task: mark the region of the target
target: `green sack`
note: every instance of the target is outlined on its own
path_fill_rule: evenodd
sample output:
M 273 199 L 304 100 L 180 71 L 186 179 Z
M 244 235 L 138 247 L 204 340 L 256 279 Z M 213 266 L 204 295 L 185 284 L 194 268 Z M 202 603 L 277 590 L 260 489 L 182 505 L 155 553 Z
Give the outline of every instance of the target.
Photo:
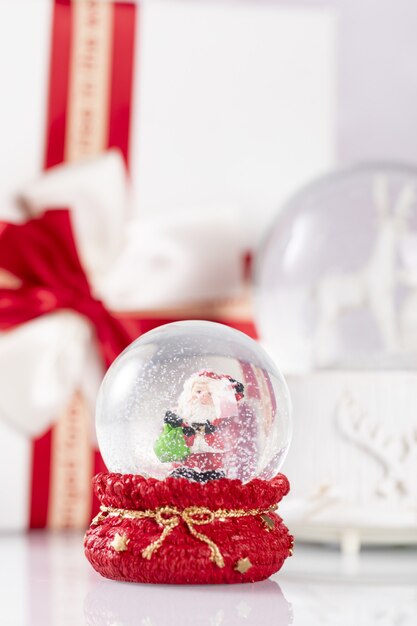
M 171 462 L 184 460 L 190 455 L 190 448 L 186 445 L 184 435 L 181 427 L 174 427 L 166 423 L 161 434 L 154 444 L 154 451 L 156 455 L 161 462 Z

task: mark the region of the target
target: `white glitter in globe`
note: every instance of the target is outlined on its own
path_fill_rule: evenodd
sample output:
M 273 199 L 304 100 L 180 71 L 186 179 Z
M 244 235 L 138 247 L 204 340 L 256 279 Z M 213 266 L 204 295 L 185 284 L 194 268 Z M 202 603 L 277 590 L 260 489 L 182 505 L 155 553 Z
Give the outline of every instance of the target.
M 247 482 L 255 477 L 270 479 L 279 471 L 288 449 L 291 433 L 290 399 L 284 378 L 264 350 L 245 334 L 220 324 L 200 321 L 185 321 L 166 325 L 146 333 L 128 347 L 109 368 L 101 387 L 96 410 L 96 429 L 101 452 L 109 471 L 135 474 L 162 479 L 169 476 L 180 477 L 199 482 L 205 482 L 224 477 Z

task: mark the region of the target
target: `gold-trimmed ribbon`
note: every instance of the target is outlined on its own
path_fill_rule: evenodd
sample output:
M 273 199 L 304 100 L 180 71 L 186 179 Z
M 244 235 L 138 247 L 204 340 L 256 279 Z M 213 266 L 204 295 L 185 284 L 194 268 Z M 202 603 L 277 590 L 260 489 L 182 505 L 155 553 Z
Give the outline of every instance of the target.
M 224 567 L 224 559 L 217 544 L 206 535 L 196 530 L 195 526 L 210 524 L 217 520 L 223 521 L 228 518 L 237 518 L 251 516 L 259 516 L 270 513 L 277 509 L 277 503 L 265 509 L 222 509 L 212 510 L 206 507 L 194 506 L 187 507 L 182 510 L 172 506 L 165 506 L 159 507 L 154 510 L 146 510 L 142 511 L 101 506 L 99 514 L 92 521 L 91 525 L 97 525 L 109 516 L 118 517 L 125 519 L 154 519 L 163 529 L 161 535 L 142 550 L 142 557 L 150 561 L 152 556 L 162 545 L 167 537 L 179 524 L 181 520 L 185 523 L 191 535 L 201 541 L 207 544 L 210 549 L 210 560 L 220 568 Z

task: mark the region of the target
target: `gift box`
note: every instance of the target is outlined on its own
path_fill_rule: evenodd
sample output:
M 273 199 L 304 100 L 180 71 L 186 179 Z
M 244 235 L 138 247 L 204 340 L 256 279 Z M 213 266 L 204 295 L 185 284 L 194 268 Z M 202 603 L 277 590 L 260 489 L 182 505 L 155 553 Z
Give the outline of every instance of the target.
M 68 223 L 80 263 L 94 298 L 119 319 L 129 339 L 163 322 L 186 318 L 215 319 L 254 335 L 247 280 L 247 258 L 279 200 L 308 177 L 331 165 L 334 147 L 333 100 L 334 17 L 332 9 L 269 4 L 149 1 L 143 3 L 75 0 L 42 0 L 24 3 L 25 20 L 19 3 L 3 2 L 0 8 L 1 53 L 14 61 L 1 67 L 0 78 L 14 96 L 5 101 L 0 123 L 2 135 L 0 184 L 1 220 L 16 222 L 34 221 L 43 229 L 47 209 L 69 210 Z M 0 445 L 4 468 L 13 468 L 13 481 L 5 470 L 0 477 L 1 500 L 8 503 L 0 517 L 0 528 L 52 527 L 63 528 L 85 527 L 94 509 L 89 478 L 103 467 L 95 443 L 92 415 L 97 388 L 105 367 L 94 321 L 72 311 L 74 301 L 35 318 L 2 326 L 0 357 L 2 364 L 0 415 Z M 2 290 L 20 288 L 13 273 L 1 271 Z M 288 158 L 288 145 L 296 157 Z

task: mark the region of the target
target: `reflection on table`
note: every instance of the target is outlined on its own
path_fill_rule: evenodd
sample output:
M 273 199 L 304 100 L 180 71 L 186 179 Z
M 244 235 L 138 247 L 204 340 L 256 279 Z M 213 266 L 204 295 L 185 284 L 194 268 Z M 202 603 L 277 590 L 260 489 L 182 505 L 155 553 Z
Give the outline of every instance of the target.
M 11 626 L 177 626 L 289 626 L 415 626 L 417 613 L 417 549 L 365 550 L 355 558 L 345 558 L 338 549 L 321 546 L 296 545 L 293 559 L 288 559 L 283 569 L 270 580 L 255 584 L 222 586 L 170 586 L 129 584 L 105 580 L 93 571 L 83 555 L 82 536 L 78 534 L 40 533 L 0 535 L 0 623 Z

